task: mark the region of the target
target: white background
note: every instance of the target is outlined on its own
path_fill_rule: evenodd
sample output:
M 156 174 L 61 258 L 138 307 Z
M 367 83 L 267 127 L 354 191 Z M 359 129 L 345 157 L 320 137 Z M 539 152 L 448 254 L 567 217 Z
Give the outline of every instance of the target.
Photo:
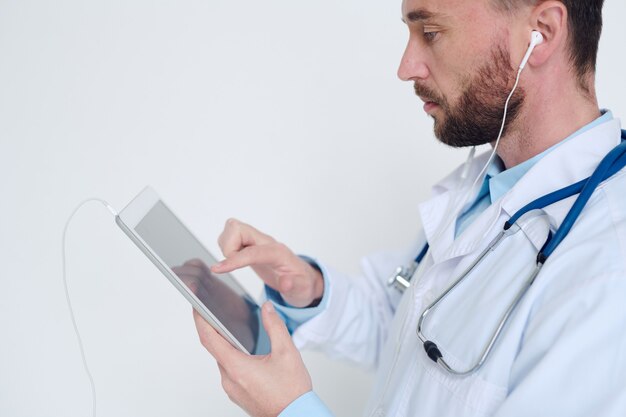
M 431 126 L 409 84 L 400 83 L 394 74 L 406 40 L 406 29 L 400 21 L 400 3 L 351 0 L 305 2 L 289 0 L 251 1 L 213 0 L 148 1 L 0 0 L 0 253 L 2 268 L 0 295 L 0 415 L 16 417 L 90 416 L 91 397 L 66 305 L 61 276 L 61 236 L 65 221 L 78 202 L 92 196 L 104 198 L 119 210 L 146 185 L 151 184 L 209 248 L 218 254 L 216 239 L 226 218 L 233 216 L 253 224 L 288 244 L 297 252 L 310 254 L 343 270 L 357 273 L 359 256 L 378 250 L 406 246 L 418 232 L 417 203 L 427 197 L 430 185 L 463 160 L 466 152 L 449 150 L 432 139 Z M 79 212 L 70 227 L 68 238 L 68 276 L 72 299 L 97 387 L 99 416 L 243 416 L 221 390 L 217 367 L 198 342 L 188 304 L 118 228 L 103 206 L 92 203 Z M 372 375 L 313 353 L 304 353 L 316 390 L 338 416 L 359 416 L 371 385 Z M 599 61 L 598 90 L 601 106 L 611 108 L 617 117 L 626 113 L 624 69 L 625 3 L 608 0 L 605 9 L 605 29 Z M 262 287 L 249 270 L 236 274 L 255 295 Z

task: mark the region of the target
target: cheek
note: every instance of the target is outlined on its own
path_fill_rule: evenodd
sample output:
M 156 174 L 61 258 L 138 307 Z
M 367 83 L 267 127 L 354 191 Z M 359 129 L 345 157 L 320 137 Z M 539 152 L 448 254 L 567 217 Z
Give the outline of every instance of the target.
M 493 59 L 493 53 L 488 49 L 483 49 L 474 56 L 465 60 L 458 57 L 453 60 L 448 61 L 447 65 L 440 65 L 438 72 L 433 74 L 436 83 L 447 102 L 450 107 L 454 107 L 458 104 L 461 97 L 467 93 L 476 82 L 480 82 L 483 76 L 479 75 L 484 67 Z
M 448 107 L 454 107 L 455 104 L 467 89 L 466 72 L 448 68 L 445 69 L 438 72 L 437 75 L 433 75 L 432 80 L 436 90 L 440 96 L 444 99 L 445 103 Z
M 486 64 L 492 55 L 493 48 L 489 41 L 479 42 L 471 39 L 483 39 L 484 34 L 477 30 L 462 30 L 464 36 L 460 37 L 461 30 L 451 31 L 443 35 L 441 42 L 433 46 L 432 59 L 429 65 L 432 81 L 452 103 L 465 92 L 473 75 Z
M 460 56 L 461 52 L 451 40 L 442 38 L 442 42 L 433 45 L 429 66 L 431 82 L 446 96 L 453 94 L 460 79 L 467 70 L 464 57 Z

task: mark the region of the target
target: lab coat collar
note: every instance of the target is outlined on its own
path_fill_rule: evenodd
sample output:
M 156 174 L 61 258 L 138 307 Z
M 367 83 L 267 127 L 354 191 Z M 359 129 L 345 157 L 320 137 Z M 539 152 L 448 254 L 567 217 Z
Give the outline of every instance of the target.
M 433 186 L 432 191 L 433 197 L 418 206 L 425 235 L 430 246 L 430 253 L 436 263 L 437 262 L 467 253 L 471 248 L 467 242 L 461 245 L 457 244 L 459 240 L 453 245 L 455 238 L 456 221 L 449 221 L 451 216 L 459 216 L 456 212 L 449 212 L 450 200 L 455 201 L 455 211 L 460 203 L 460 199 L 464 197 L 475 179 L 480 173 L 492 152 L 488 152 L 477 157 L 472 161 L 464 184 L 459 187 L 460 178 L 465 165 L 462 165 L 438 183 Z M 443 222 L 448 224 L 444 231 L 440 231 Z M 479 191 L 479 187 L 475 185 L 473 195 Z M 475 194 L 466 200 L 470 202 L 474 200 Z M 480 221 L 485 216 L 479 216 L 475 223 Z M 476 182 L 482 184 L 483 178 Z M 493 205 L 486 210 L 493 210 Z M 461 236 L 468 235 L 464 232 Z
M 570 185 L 592 175 L 600 162 L 609 152 L 621 142 L 621 125 L 619 119 L 612 119 L 579 135 L 564 143 L 552 152 L 546 155 L 521 178 L 513 189 L 502 198 L 502 207 L 509 217 L 528 203 L 546 194 Z M 567 213 L 572 203 L 560 202 L 544 209 L 553 219 L 555 228 L 559 226 Z
M 611 119 L 569 140 L 545 156 L 522 177 L 513 188 L 500 199 L 492 204 L 455 240 L 456 221 L 450 221 L 445 216 L 455 215 L 459 213 L 447 213 L 448 202 L 466 191 L 484 166 L 491 152 L 479 156 L 472 162 L 469 172 L 469 183 L 462 188 L 458 189 L 462 166 L 433 187 L 433 198 L 419 205 L 419 209 L 425 234 L 430 245 L 430 252 L 436 264 L 472 252 L 485 242 L 486 236 L 495 234 L 493 228 L 502 226 L 499 222 L 503 211 L 507 219 L 528 203 L 551 192 L 579 181 L 591 175 L 601 160 L 611 149 L 619 144 L 621 135 L 619 119 Z M 571 205 L 568 201 L 545 208 L 545 212 L 550 216 L 556 228 L 561 223 Z M 443 232 L 438 236 L 440 225 L 444 222 L 449 223 Z

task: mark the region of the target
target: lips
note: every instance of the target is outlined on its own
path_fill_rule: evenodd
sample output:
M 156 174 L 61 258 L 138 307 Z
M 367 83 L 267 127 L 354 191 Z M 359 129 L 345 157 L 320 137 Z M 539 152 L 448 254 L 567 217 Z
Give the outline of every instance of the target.
M 439 104 L 428 97 L 420 96 L 419 95 L 420 99 L 424 102 L 424 111 L 429 114 L 437 108 L 439 107 Z
M 414 89 L 416 94 L 424 103 L 424 111 L 429 114 L 435 110 L 440 107 L 439 102 L 434 100 L 432 97 L 436 97 L 434 91 L 427 87 L 416 82 L 414 85 Z
M 429 114 L 438 108 L 440 106 L 435 102 L 429 101 L 425 101 L 424 107 L 423 107 L 425 112 Z

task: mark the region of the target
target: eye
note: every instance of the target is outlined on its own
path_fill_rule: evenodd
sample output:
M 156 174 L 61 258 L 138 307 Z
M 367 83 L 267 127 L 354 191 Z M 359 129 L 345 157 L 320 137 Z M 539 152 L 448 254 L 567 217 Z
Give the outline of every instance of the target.
M 426 41 L 430 43 L 431 42 L 435 41 L 438 36 L 439 32 L 437 31 L 424 31 L 423 36 Z

